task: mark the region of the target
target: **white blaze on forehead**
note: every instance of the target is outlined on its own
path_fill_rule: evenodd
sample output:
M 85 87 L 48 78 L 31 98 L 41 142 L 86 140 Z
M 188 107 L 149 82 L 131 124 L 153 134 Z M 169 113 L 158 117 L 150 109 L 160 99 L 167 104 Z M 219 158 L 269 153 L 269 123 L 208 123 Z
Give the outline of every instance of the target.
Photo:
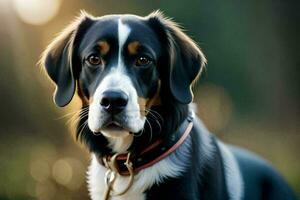
M 101 81 L 97 87 L 93 96 L 93 100 L 89 107 L 90 107 L 89 111 L 88 124 L 89 128 L 94 132 L 101 132 L 105 137 L 110 138 L 109 142 L 111 146 L 115 152 L 122 152 L 126 150 L 133 140 L 124 138 L 131 132 L 136 133 L 140 131 L 143 127 L 145 122 L 145 117 L 140 115 L 140 109 L 138 101 L 138 95 L 136 89 L 133 84 L 130 76 L 126 72 L 126 68 L 124 63 L 124 59 L 122 55 L 122 49 L 124 49 L 125 44 L 131 31 L 130 27 L 122 22 L 121 19 L 118 19 L 118 63 L 111 67 L 109 71 Z M 108 90 L 116 90 L 124 92 L 128 97 L 128 102 L 121 117 L 120 121 L 126 126 L 126 130 L 122 131 L 118 131 L 102 130 L 101 129 L 106 120 L 108 120 L 109 116 L 103 108 L 100 103 L 103 97 L 103 93 Z
M 118 21 L 118 34 L 119 44 L 118 61 L 118 65 L 121 66 L 122 66 L 123 62 L 122 61 L 122 55 L 121 57 L 123 47 L 128 37 L 131 30 L 130 29 L 127 25 L 123 24 L 120 17 L 120 19 Z

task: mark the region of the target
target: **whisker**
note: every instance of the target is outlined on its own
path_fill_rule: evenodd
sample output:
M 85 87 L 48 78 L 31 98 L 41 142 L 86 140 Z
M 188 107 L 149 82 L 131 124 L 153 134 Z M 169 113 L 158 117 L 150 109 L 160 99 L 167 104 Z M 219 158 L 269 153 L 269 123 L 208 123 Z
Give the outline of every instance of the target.
M 139 134 L 135 134 L 134 132 L 134 135 L 135 137 L 139 137 L 143 135 L 144 131 L 145 128 L 143 126 L 143 128 L 140 132 Z
M 154 112 L 153 114 L 151 110 L 149 110 L 148 113 L 150 116 L 149 117 L 151 117 L 151 116 L 154 117 L 155 120 L 159 120 L 158 119 L 155 115 Z
M 146 109 L 146 111 L 151 112 L 153 114 L 159 115 L 157 116 L 162 120 L 160 121 L 164 121 L 162 115 L 161 117 L 161 113 L 160 115 L 157 111 L 150 109 Z
M 149 142 L 151 142 L 153 137 L 152 127 L 150 122 L 149 122 L 147 118 L 146 117 L 146 121 L 149 125 L 150 129 L 150 135 Z
M 82 123 L 78 129 L 80 129 L 79 133 L 76 135 L 80 137 L 81 136 L 83 131 L 87 126 L 88 124 L 86 120 L 83 124 Z
M 88 116 L 88 115 L 87 111 L 85 111 L 79 114 L 80 115 L 75 115 L 69 119 L 66 123 L 67 124 L 71 124 L 71 126 L 74 126 L 76 124 L 82 119 Z
M 88 107 L 85 107 L 81 109 L 78 111 L 72 113 L 74 113 L 72 117 L 68 120 L 67 120 L 66 124 L 70 124 L 71 126 L 75 126 L 80 120 L 84 118 L 88 115 L 88 111 L 89 111 Z
M 60 117 L 59 117 L 54 120 L 60 120 L 69 116 L 72 115 L 72 116 L 76 114 L 80 113 L 81 110 L 75 110 L 77 111 L 73 111 L 65 114 Z
M 153 120 L 156 122 L 159 127 L 159 132 L 162 131 L 162 127 L 159 121 L 155 115 L 153 113 L 149 112 L 150 115 L 149 118 L 151 117 L 155 118 Z

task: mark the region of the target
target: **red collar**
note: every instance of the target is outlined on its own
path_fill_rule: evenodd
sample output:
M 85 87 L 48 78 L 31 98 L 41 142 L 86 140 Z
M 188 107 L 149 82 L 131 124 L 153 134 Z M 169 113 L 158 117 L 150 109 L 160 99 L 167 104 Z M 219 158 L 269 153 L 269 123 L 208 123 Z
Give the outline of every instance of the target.
M 165 144 L 162 140 L 158 140 L 151 144 L 141 151 L 141 153 L 134 155 L 127 153 L 108 156 L 102 158 L 98 157 L 98 161 L 107 168 L 118 173 L 119 174 L 125 176 L 129 176 L 130 174 L 126 162 L 130 161 L 132 164 L 133 171 L 135 174 L 140 171 L 151 166 L 165 158 L 176 150 L 185 140 L 189 135 L 192 129 L 193 125 L 193 121 L 192 117 L 188 117 L 180 126 L 176 132 L 178 133 L 176 138 L 169 142 L 169 144 Z

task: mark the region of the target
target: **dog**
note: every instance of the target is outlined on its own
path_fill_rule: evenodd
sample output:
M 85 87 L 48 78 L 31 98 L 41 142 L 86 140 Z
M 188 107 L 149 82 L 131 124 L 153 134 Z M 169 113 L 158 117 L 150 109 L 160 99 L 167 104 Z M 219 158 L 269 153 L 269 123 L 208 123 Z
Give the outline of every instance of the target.
M 193 200 L 206 199 L 211 200 L 226 199 L 237 200 L 296 199 L 294 193 L 280 175 L 265 161 L 252 153 L 237 147 L 224 144 L 208 131 L 190 107 L 193 97 L 191 88 L 198 78 L 206 63 L 206 59 L 202 51 L 191 38 L 186 35 L 178 25 L 158 10 L 144 17 L 133 15 L 110 15 L 95 17 L 84 12 L 60 34 L 55 38 L 42 55 L 41 63 L 45 68 L 47 73 L 56 86 L 54 101 L 60 107 L 66 106 L 76 93 L 83 102 L 76 133 L 76 138 L 85 144 L 91 154 L 91 164 L 88 170 L 88 186 L 91 199 L 132 200 L 160 199 Z

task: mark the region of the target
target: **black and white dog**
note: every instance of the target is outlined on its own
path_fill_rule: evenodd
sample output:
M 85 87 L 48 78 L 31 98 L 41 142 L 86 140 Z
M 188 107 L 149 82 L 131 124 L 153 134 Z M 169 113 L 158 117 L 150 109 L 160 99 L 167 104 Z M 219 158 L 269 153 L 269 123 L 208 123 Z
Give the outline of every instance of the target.
M 82 107 L 77 132 L 77 138 L 86 144 L 92 155 L 92 159 L 88 174 L 89 190 L 92 200 L 110 199 L 119 200 L 168 199 L 187 200 L 246 199 L 250 200 L 263 199 L 297 199 L 286 183 L 267 162 L 244 150 L 223 144 L 211 134 L 207 130 L 189 107 L 193 97 L 191 86 L 199 76 L 206 60 L 199 47 L 173 22 L 157 11 L 145 17 L 130 15 L 111 15 L 96 17 L 83 13 L 52 42 L 43 54 L 42 61 L 48 74 L 57 86 L 54 96 L 55 103 L 61 107 L 67 105 L 76 92 L 82 101 Z

